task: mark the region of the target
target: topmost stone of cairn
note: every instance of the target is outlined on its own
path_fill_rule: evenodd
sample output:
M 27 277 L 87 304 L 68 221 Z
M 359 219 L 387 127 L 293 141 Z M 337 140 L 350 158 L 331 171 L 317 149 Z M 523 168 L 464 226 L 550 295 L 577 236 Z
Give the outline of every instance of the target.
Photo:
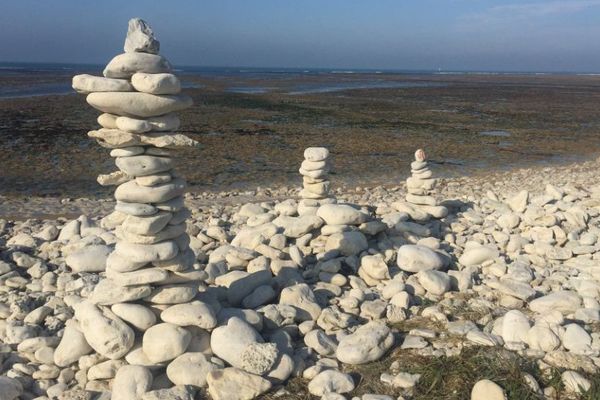
M 148 24 L 143 20 L 139 18 L 134 18 L 129 21 L 127 35 L 125 40 L 124 49 L 125 53 L 141 52 L 145 53 L 158 54 L 160 47 L 160 42 L 155 38 L 152 30 Z

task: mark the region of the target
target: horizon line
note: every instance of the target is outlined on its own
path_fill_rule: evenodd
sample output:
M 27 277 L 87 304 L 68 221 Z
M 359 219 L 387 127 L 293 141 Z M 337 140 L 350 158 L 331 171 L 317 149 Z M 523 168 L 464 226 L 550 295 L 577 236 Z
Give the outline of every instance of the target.
M 303 66 L 294 67 L 286 66 L 255 66 L 233 65 L 205 65 L 183 64 L 175 64 L 171 63 L 175 69 L 182 68 L 230 69 L 285 70 L 305 70 L 309 71 L 328 70 L 332 72 L 344 73 L 363 72 L 376 72 L 413 73 L 450 74 L 454 73 L 459 74 L 471 73 L 490 74 L 536 74 L 559 75 L 569 74 L 590 75 L 600 75 L 600 71 L 578 70 L 565 70 L 561 71 L 535 70 L 501 69 L 469 69 L 417 68 L 413 69 L 403 68 L 392 68 L 338 67 L 328 67 L 324 66 L 320 67 L 313 66 L 309 67 Z M 0 61 L 0 64 L 5 64 L 58 65 L 95 66 L 101 66 L 106 65 L 101 63 L 67 62 L 49 61 Z

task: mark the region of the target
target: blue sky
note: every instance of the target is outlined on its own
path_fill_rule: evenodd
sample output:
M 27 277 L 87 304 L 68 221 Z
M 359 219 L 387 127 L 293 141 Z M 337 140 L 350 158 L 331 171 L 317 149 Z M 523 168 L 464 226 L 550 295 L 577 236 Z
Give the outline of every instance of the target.
M 445 0 L 173 0 L 36 0 L 3 0 L 0 9 L 0 61 L 105 63 L 121 51 L 128 19 L 137 15 L 150 23 L 162 44 L 162 53 L 177 65 L 314 67 L 400 69 L 559 71 L 600 72 L 600 0 L 535 1 Z

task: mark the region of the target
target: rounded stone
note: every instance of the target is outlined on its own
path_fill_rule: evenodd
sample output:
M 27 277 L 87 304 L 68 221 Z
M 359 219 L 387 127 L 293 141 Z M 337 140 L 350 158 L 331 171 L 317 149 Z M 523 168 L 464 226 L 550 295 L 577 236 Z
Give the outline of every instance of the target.
M 317 216 L 323 219 L 327 225 L 360 225 L 368 220 L 368 215 L 349 205 L 343 204 L 326 204 L 319 207 L 317 211 Z
M 205 387 L 207 384 L 206 379 L 209 372 L 217 369 L 217 366 L 209 361 L 203 353 L 195 352 L 189 352 L 181 355 L 174 359 L 167 367 L 166 372 L 169 379 L 172 382 L 176 385 L 190 385 L 198 387 Z
M 498 250 L 490 247 L 484 246 L 479 246 L 465 250 L 459 259 L 459 263 L 464 266 L 476 266 L 480 265 L 485 262 L 497 258 L 499 254 Z
M 308 147 L 310 148 L 306 148 L 304 152 L 304 156 L 305 160 L 312 161 L 323 161 L 327 159 L 329 155 L 329 151 L 327 148 L 323 147 Z
M 53 356 L 54 364 L 60 367 L 66 367 L 78 361 L 83 356 L 92 352 L 93 348 L 88 343 L 75 321 L 71 320 L 72 321 L 67 321 L 61 341 L 55 350 Z
M 211 329 L 215 327 L 217 323 L 217 320 L 214 312 L 209 305 L 200 301 L 194 301 L 190 303 L 178 304 L 169 307 L 161 313 L 161 319 L 166 322 L 181 326 L 188 326 L 192 325 L 207 329 Z
M 135 73 L 131 78 L 131 83 L 136 91 L 153 94 L 178 94 L 181 90 L 181 85 L 179 80 L 175 75 L 168 73 L 150 74 L 141 72 L 139 73 Z
M 360 327 L 353 333 L 342 338 L 340 341 L 336 351 L 336 356 L 339 361 L 349 364 L 357 365 L 379 360 L 392 346 L 394 342 L 394 337 L 391 331 L 383 321 L 372 321 Z
M 80 323 L 81 328 L 86 340 L 95 351 L 110 359 L 118 359 L 124 356 L 132 347 L 134 343 L 134 332 L 129 326 L 109 310 L 102 310 L 88 301 L 82 301 L 74 306 L 75 312 L 75 316 Z
M 143 366 L 133 365 L 125 365 L 118 369 L 112 385 L 112 395 L 111 400 L 123 400 L 140 399 L 145 393 L 151 389 L 153 380 L 153 376 L 149 369 Z
M 351 376 L 349 375 L 333 369 L 328 369 L 319 373 L 309 382 L 308 389 L 311 394 L 315 396 L 323 396 L 329 393 L 336 393 L 340 394 L 344 393 L 348 393 L 354 390 L 355 385 Z
M 485 379 L 477 382 L 473 387 L 471 393 L 471 400 L 506 400 L 507 398 L 505 393 L 503 389 L 497 384 L 490 380 Z
M 112 304 L 111 309 L 115 314 L 138 330 L 142 331 L 146 330 L 155 324 L 157 319 L 155 313 L 147 307 L 139 304 L 127 303 Z
M 445 263 L 441 255 L 427 247 L 420 245 L 404 245 L 399 248 L 397 255 L 397 264 L 400 269 L 409 272 L 415 272 L 431 270 L 438 270 L 444 267 Z
M 153 326 L 145 331 L 142 342 L 142 348 L 144 353 L 151 362 L 158 363 L 171 360 L 184 353 L 191 340 L 191 334 L 186 329 L 176 325 L 168 323 L 162 323 Z
M 222 359 L 234 367 L 243 369 L 244 365 L 242 358 L 243 353 L 249 345 L 255 343 L 262 343 L 263 339 L 257 331 L 249 324 L 236 317 L 233 317 L 228 320 L 226 325 L 215 328 L 211 335 L 211 347 L 215 355 Z

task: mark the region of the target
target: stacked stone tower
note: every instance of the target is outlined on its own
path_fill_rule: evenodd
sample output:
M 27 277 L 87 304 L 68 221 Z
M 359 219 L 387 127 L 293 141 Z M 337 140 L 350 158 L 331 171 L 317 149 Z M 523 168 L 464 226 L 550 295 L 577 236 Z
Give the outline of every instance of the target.
M 299 170 L 300 173 L 303 177 L 303 188 L 300 193 L 301 200 L 299 204 L 299 212 L 301 215 L 314 214 L 320 205 L 332 203 L 336 201 L 329 195 L 330 183 L 328 177 L 328 173 L 330 172 L 329 153 L 328 149 L 323 147 L 310 147 L 305 149 L 304 154 L 304 159 Z
M 405 198 L 406 202 L 398 202 L 393 205 L 400 211 L 407 212 L 413 219 L 419 221 L 431 218 L 444 218 L 448 213 L 447 208 L 440 205 L 435 197 L 435 189 L 437 182 L 428 166 L 425 150 L 419 149 L 415 153 L 415 160 L 411 164 L 411 176 L 406 180 L 407 194 Z
M 74 305 L 76 320 L 87 342 L 95 352 L 111 360 L 126 359 L 129 364 L 149 366 L 170 361 L 184 352 L 194 337 L 193 331 L 183 327 L 190 325 L 212 328 L 216 325 L 216 318 L 190 322 L 197 313 L 212 315 L 203 303 L 191 302 L 197 293 L 200 280 L 205 277 L 205 272 L 194 269 L 195 255 L 189 246 L 190 241 L 185 222 L 190 214 L 184 205 L 185 181 L 175 173 L 175 156 L 173 149 L 180 146 L 196 146 L 196 142 L 173 131 L 179 128 L 180 121 L 175 112 L 192 106 L 191 97 L 182 94 L 180 81 L 171 71 L 170 63 L 159 54 L 159 44 L 149 26 L 141 19 L 131 19 L 123 53 L 113 58 L 103 71 L 104 77 L 80 75 L 73 77 L 73 86 L 78 92 L 87 94 L 87 103 L 104 113 L 97 119 L 102 128 L 88 133 L 102 146 L 108 148 L 119 171 L 97 178 L 102 185 L 117 185 L 115 211 L 109 218 L 115 229 L 118 240 L 107 261 L 106 278 L 97 284 L 89 298 Z

